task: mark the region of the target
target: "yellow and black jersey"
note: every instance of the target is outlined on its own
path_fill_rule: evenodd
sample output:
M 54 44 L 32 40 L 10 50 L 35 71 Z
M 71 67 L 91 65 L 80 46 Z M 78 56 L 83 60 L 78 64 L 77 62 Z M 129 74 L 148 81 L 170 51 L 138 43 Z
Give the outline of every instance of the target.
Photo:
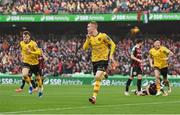
M 105 61 L 107 61 L 109 57 L 109 55 L 113 55 L 113 54 L 115 50 L 115 44 L 112 40 L 107 34 L 103 33 L 98 33 L 98 35 L 96 36 L 91 36 L 87 38 L 86 39 L 85 44 L 84 42 L 83 49 L 85 50 L 89 48 L 90 46 L 92 51 L 92 56 L 91 58 L 92 62 Z
M 161 47 L 159 49 L 155 49 L 155 48 L 150 49 L 149 53 L 151 58 L 153 59 L 154 67 L 156 67 L 160 69 L 167 67 L 168 67 L 168 63 L 167 58 L 169 54 L 170 50 L 163 46 L 159 46 Z
M 41 52 L 39 48 L 37 46 L 36 42 L 32 40 L 28 43 L 26 43 L 23 41 L 20 42 L 21 52 L 22 58 L 22 62 L 25 63 L 32 65 L 36 65 L 39 64 L 38 58 L 41 54 Z M 31 52 L 28 51 L 29 49 L 30 51 Z

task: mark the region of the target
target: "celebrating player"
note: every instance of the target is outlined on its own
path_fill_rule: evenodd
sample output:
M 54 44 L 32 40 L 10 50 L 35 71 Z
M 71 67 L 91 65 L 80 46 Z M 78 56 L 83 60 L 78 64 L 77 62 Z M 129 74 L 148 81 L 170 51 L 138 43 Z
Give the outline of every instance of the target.
M 168 86 L 168 92 L 171 92 L 171 89 L 170 84 L 167 78 L 168 70 L 168 61 L 169 57 L 173 55 L 173 54 L 170 50 L 163 46 L 161 46 L 160 40 L 159 42 L 158 40 L 154 42 L 154 47 L 150 49 L 149 53 L 149 57 L 150 65 L 153 69 L 154 68 L 155 77 L 156 77 L 157 93 L 156 95 L 160 95 L 161 94 L 160 89 L 160 73 L 163 77 L 163 80 L 164 84 Z
M 23 41 L 20 42 L 21 50 L 22 60 L 23 64 L 22 71 L 23 78 L 30 86 L 29 91 L 32 92 L 33 88 L 31 82 L 31 77 L 29 77 L 29 73 L 32 72 L 34 75 L 35 73 L 37 84 L 38 84 L 39 92 L 39 97 L 43 96 L 42 95 L 42 86 L 41 71 L 39 67 L 39 62 L 38 58 L 41 54 L 41 52 L 37 45 L 35 41 L 31 40 L 31 35 L 29 31 L 24 31 L 23 34 Z
M 106 69 L 108 65 L 108 59 L 112 60 L 113 62 L 113 54 L 115 50 L 115 44 L 112 40 L 107 34 L 98 32 L 97 27 L 98 29 L 98 24 L 95 22 L 91 22 L 87 25 L 87 29 L 88 33 L 86 37 L 86 40 L 83 46 L 83 49 L 86 50 L 90 47 L 91 47 L 91 51 L 92 55 L 91 59 L 93 66 L 93 72 L 95 76 L 95 80 L 93 96 L 90 99 L 89 97 L 89 101 L 93 104 L 95 104 L 97 95 L 100 89 L 100 85 L 101 81 L 104 77 L 106 74 Z

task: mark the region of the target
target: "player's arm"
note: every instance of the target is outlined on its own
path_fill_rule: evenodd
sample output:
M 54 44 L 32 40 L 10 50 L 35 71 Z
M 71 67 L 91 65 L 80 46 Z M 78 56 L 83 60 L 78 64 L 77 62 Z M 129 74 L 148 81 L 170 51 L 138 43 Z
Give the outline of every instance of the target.
M 45 54 L 42 49 L 40 49 L 42 57 L 43 57 L 45 63 L 48 59 L 48 58 Z
M 22 50 L 23 45 L 22 44 L 22 40 L 18 45 L 18 46 L 21 50 L 21 60 L 24 60 L 23 54 L 24 56 L 24 54 Z
M 42 54 L 44 61 L 47 61 L 48 59 L 48 57 L 46 55 Z
M 84 44 L 83 45 L 83 49 L 86 50 L 90 47 L 90 39 L 89 35 L 86 35 L 86 40 Z
M 150 95 L 149 90 L 149 86 L 150 85 L 146 86 L 146 89 L 147 95 Z
M 135 48 L 136 47 L 134 47 L 131 52 L 131 59 L 132 59 L 136 61 L 141 63 L 142 61 L 134 56 Z
M 31 51 L 30 49 L 30 53 L 38 55 L 42 55 L 42 53 L 40 49 L 40 47 L 39 49 L 36 43 L 34 43 L 34 48 L 33 46 L 34 51 Z
M 167 48 L 165 46 L 164 48 L 164 52 L 169 55 L 167 56 L 166 60 L 167 60 L 172 56 L 175 54 Z
M 153 60 L 151 52 L 151 51 L 150 49 L 148 58 L 149 60 L 150 66 L 153 67 Z
M 113 40 L 107 35 L 106 34 L 105 41 L 106 42 L 110 45 L 110 59 L 113 60 L 114 60 L 113 55 L 115 51 L 116 46 Z

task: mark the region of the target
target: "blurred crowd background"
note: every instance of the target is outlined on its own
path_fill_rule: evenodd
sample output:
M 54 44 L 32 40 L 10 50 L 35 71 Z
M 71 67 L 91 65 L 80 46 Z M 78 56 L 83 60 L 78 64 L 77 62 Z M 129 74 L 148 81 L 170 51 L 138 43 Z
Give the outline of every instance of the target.
M 150 13 L 153 12 L 161 12 L 165 13 L 170 12 L 180 12 L 180 0 L 1 0 L 0 11 L 1 14 L 11 14 L 15 15 L 18 14 L 54 14 L 81 13 L 87 14 L 88 13 L 116 13 L 129 12 L 146 11 Z
M 85 36 L 79 35 L 69 35 L 51 34 L 46 35 L 34 35 L 35 40 L 40 48 L 42 48 L 49 60 L 45 62 L 44 71 L 44 75 L 51 75 L 55 76 L 76 73 L 87 73 L 92 74 L 92 66 L 90 56 L 91 55 L 90 50 L 86 51 L 82 50 L 82 46 L 85 40 Z M 170 49 L 175 55 L 169 59 L 169 75 L 180 75 L 180 44 L 179 40 L 180 36 L 179 34 L 175 35 L 156 35 L 144 34 L 146 35 L 141 35 L 143 39 L 144 43 L 143 49 L 143 75 L 153 75 L 153 71 L 149 64 L 148 59 L 148 53 L 149 49 L 153 47 L 153 43 L 155 39 L 159 39 L 163 45 Z M 0 72 L 5 73 L 16 74 L 21 73 L 21 55 L 19 45 L 20 40 L 22 40 L 21 36 L 14 34 L 0 34 Z M 137 38 L 126 37 L 112 36 L 116 44 L 116 51 L 114 56 L 117 63 L 110 64 L 108 68 L 109 74 L 114 74 L 129 75 L 131 59 L 130 58 L 130 53 L 132 48 L 135 44 L 135 40 L 140 38 L 136 37 Z
M 29 14 L 29 15 L 36 14 L 89 14 L 122 13 L 138 13 L 138 17 L 142 12 L 151 13 L 172 13 L 180 12 L 180 0 L 0 0 L 0 14 L 6 15 Z M 43 50 L 49 59 L 46 63 L 45 61 L 44 72 L 45 75 L 51 75 L 55 76 L 64 74 L 81 73 L 92 73 L 92 67 L 90 59 L 90 49 L 86 52 L 82 50 L 82 44 L 83 46 L 85 36 L 78 34 L 67 33 L 71 30 L 60 34 L 51 33 L 47 34 L 35 34 L 34 37 L 38 44 Z M 168 35 L 158 34 L 143 34 L 141 38 L 142 38 L 144 42 L 143 53 L 143 71 L 145 75 L 153 75 L 153 71 L 148 62 L 148 58 L 147 58 L 149 49 L 151 48 L 155 39 L 160 39 L 163 45 L 164 45 L 174 52 L 175 55 L 169 59 L 169 75 L 180 75 L 180 41 L 179 43 L 180 35 L 178 34 L 172 34 Z M 22 38 L 17 34 L 7 34 L 2 32 L 0 35 L 0 72 L 2 73 L 19 74 L 21 71 L 21 57 L 20 52 L 19 43 Z M 116 63 L 110 63 L 108 68 L 109 74 L 116 74 L 127 75 L 129 74 L 131 59 L 130 61 L 130 56 L 131 48 L 135 45 L 134 42 L 139 37 L 133 38 L 130 36 L 123 37 L 112 35 L 112 37 L 115 41 L 117 46 L 116 47 L 115 57 Z M 5 25 L 1 27 L 5 27 L 7 28 L 9 27 Z M 159 28 L 160 30 L 165 31 L 164 29 Z M 44 31 L 46 29 L 40 28 Z M 15 25 L 9 28 L 17 26 Z M 123 25 L 122 23 L 122 31 L 123 29 Z

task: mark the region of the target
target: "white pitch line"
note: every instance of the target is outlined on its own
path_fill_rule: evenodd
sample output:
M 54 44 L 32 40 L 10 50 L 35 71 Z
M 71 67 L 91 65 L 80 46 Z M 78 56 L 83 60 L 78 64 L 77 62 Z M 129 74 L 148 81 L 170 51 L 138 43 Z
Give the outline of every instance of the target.
M 150 105 L 165 104 L 180 103 L 180 101 L 170 101 L 168 102 L 158 102 L 146 103 L 142 103 L 128 104 L 123 104 L 109 105 L 103 105 L 95 106 L 97 105 L 91 106 L 86 106 L 76 107 L 72 107 L 58 108 L 43 109 L 28 110 L 21 111 L 9 112 L 3 112 L 3 114 L 15 114 L 20 113 L 35 112 L 41 112 L 50 111 L 65 110 L 81 109 L 94 108 L 94 107 L 97 108 L 108 107 L 123 106 L 127 106 L 142 105 Z

